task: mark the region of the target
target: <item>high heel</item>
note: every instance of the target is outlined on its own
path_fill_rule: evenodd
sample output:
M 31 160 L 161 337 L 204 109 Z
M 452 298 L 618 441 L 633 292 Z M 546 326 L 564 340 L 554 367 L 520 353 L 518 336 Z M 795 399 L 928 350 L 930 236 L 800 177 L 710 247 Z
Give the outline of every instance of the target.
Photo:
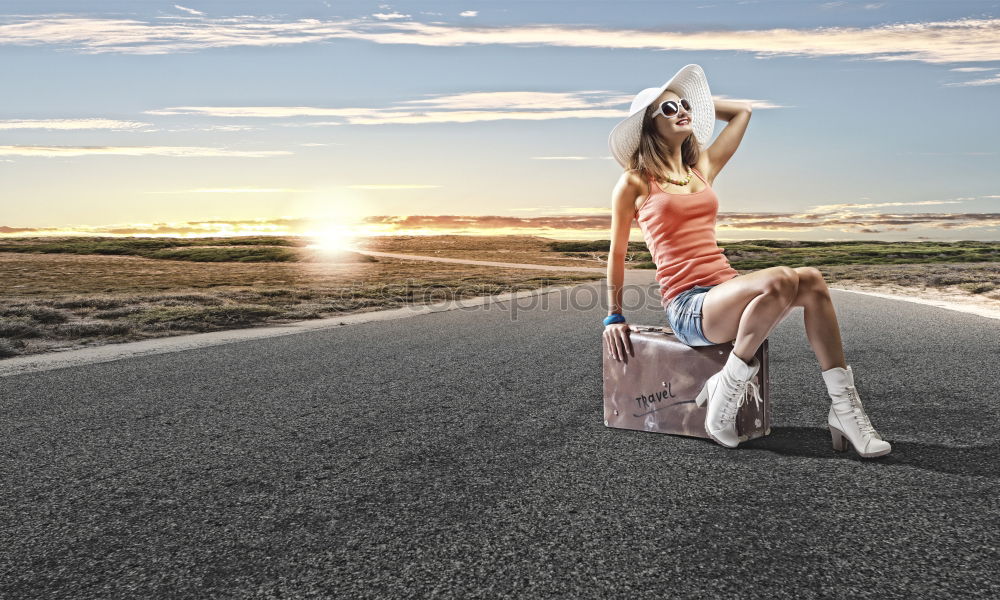
M 873 427 L 865 410 L 854 381 L 852 368 L 849 364 L 846 368 L 835 367 L 822 372 L 830 394 L 832 402 L 828 416 L 828 427 L 831 432 L 834 451 L 845 451 L 848 440 L 860 457 L 869 458 L 884 456 L 891 452 L 891 446 Z
M 736 448 L 740 442 L 736 424 L 736 417 L 741 407 L 753 399 L 759 407 L 762 401 L 758 386 L 752 380 L 761 367 L 759 361 L 754 355 L 749 363 L 742 360 L 732 352 L 721 370 L 710 377 L 695 398 L 696 406 L 706 406 L 705 429 L 707 436 L 719 444 L 729 448 Z
M 847 450 L 847 438 L 841 431 L 831 426 L 828 426 L 832 436 L 832 443 L 834 451 L 843 452 Z
M 695 399 L 696 406 L 700 407 L 703 406 L 708 399 L 709 395 L 709 390 L 708 381 L 706 383 L 698 394 Z

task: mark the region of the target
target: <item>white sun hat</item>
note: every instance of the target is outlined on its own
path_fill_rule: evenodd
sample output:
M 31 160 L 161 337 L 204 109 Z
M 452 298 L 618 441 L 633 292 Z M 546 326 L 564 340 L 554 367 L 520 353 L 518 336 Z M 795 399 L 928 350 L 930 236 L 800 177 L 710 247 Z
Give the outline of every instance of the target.
M 691 107 L 692 131 L 701 149 L 706 147 L 714 130 L 715 120 L 714 104 L 704 72 L 700 65 L 688 64 L 682 68 L 662 86 L 643 89 L 633 99 L 628 116 L 614 127 L 609 136 L 609 147 L 614 157 L 623 168 L 628 168 L 628 160 L 639 144 L 642 121 L 645 109 L 651 104 L 668 88 L 689 101 Z

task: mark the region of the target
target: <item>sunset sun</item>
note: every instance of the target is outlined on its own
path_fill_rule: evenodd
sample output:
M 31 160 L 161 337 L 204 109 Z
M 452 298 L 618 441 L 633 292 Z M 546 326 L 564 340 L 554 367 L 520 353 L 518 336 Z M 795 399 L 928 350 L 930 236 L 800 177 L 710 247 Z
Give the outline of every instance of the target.
M 355 237 L 346 226 L 332 225 L 316 231 L 308 236 L 313 242 L 308 246 L 323 252 L 340 252 L 354 250 L 354 245 Z

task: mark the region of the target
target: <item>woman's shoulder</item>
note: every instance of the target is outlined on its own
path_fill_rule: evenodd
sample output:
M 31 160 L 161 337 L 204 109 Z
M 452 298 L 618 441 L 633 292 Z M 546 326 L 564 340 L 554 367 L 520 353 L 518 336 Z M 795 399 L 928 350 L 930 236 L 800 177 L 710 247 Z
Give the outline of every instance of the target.
M 627 178 L 631 184 L 643 187 L 647 184 L 650 175 L 639 169 L 628 169 L 623 173 L 623 177 Z
M 648 194 L 649 185 L 648 180 L 648 176 L 639 169 L 628 169 L 622 173 L 622 179 L 631 187 L 637 190 L 642 195 Z

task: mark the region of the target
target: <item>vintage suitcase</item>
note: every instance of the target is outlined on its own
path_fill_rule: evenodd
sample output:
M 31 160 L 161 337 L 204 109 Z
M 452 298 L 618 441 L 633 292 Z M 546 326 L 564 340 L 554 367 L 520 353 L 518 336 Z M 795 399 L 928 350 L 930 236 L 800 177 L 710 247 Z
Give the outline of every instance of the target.
M 704 428 L 707 405 L 699 407 L 693 401 L 709 377 L 723 368 L 733 347 L 733 341 L 710 346 L 692 347 L 680 342 L 668 326 L 630 325 L 629 337 L 635 354 L 622 361 L 610 357 L 607 345 L 603 340 L 604 411 L 605 425 L 609 427 L 709 438 Z M 758 385 L 762 402 L 758 405 L 751 397 L 737 412 L 737 432 L 741 442 L 770 434 L 771 413 L 769 391 L 768 341 L 766 337 L 755 355 L 762 365 L 752 381 Z

